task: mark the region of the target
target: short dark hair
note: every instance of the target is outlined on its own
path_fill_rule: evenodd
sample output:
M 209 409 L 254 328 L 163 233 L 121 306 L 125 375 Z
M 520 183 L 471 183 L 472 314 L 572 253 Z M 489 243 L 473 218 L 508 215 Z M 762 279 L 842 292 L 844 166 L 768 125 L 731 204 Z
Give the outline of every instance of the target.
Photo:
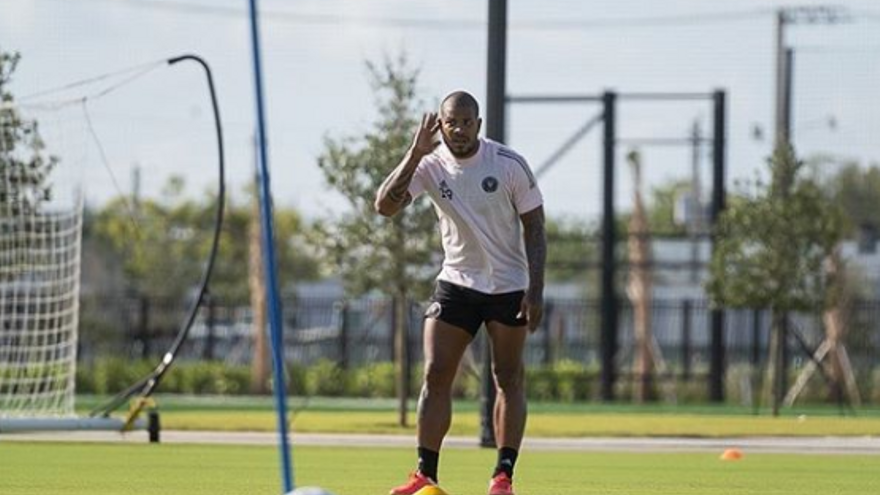
M 479 105 L 477 101 L 470 93 L 463 91 L 455 91 L 446 96 L 441 103 L 441 109 L 448 103 L 452 104 L 453 108 L 472 108 L 476 116 L 479 116 Z

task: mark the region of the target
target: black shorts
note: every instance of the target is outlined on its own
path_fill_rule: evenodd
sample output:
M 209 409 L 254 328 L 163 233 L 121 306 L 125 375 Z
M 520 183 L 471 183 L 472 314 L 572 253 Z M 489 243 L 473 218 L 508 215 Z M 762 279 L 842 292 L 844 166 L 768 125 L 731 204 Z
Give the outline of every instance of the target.
M 425 314 L 426 318 L 436 319 L 463 329 L 474 337 L 484 322 L 495 321 L 510 326 L 525 326 L 527 322 L 526 318 L 518 318 L 516 314 L 520 312 L 524 291 L 520 291 L 498 294 L 487 294 L 441 280 L 437 284 L 429 306 Z

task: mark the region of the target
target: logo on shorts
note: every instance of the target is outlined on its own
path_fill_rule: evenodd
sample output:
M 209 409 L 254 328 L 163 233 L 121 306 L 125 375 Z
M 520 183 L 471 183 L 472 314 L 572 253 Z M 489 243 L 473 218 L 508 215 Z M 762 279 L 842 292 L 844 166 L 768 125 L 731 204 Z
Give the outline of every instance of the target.
M 442 311 L 442 305 L 438 302 L 432 302 L 428 308 L 425 313 L 425 317 L 435 319 L 439 318 Z
M 496 191 L 498 187 L 498 180 L 494 177 L 491 176 L 484 178 L 481 184 L 483 190 L 488 193 L 491 193 Z

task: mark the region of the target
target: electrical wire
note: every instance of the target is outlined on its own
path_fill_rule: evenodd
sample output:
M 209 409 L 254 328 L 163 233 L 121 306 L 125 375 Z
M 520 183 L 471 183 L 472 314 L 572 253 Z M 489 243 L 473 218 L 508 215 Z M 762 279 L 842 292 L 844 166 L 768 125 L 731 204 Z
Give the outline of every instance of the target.
M 510 22 L 510 30 L 551 31 L 615 28 L 664 27 L 735 22 L 760 18 L 776 13 L 771 7 L 695 14 L 587 19 L 541 19 Z M 260 18 L 270 21 L 303 25 L 323 25 L 334 26 L 343 25 L 367 28 L 413 28 L 423 30 L 486 30 L 486 21 L 482 19 L 465 18 L 383 17 L 358 16 L 354 15 L 300 13 L 283 10 L 263 9 Z M 117 6 L 122 5 L 149 10 L 245 19 L 248 14 L 244 8 L 196 3 L 176 0 L 156 0 L 150 1 L 128 0 L 87 0 L 93 2 L 111 3 Z

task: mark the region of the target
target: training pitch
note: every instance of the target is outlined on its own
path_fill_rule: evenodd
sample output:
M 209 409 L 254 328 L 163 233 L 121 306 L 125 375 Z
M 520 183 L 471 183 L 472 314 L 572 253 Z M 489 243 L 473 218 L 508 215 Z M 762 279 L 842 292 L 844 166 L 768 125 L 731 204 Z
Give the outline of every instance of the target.
M 624 494 L 631 495 L 728 495 L 759 495 L 820 493 L 842 495 L 861 495 L 880 492 L 880 455 L 749 454 L 737 461 L 721 461 L 718 453 L 619 453 L 524 451 L 516 471 L 516 486 L 518 495 Z M 278 451 L 272 446 L 4 442 L 0 441 L 0 492 L 4 495 L 124 495 L 128 494 L 203 495 L 281 494 Z M 295 484 L 323 486 L 337 495 L 382 495 L 405 478 L 414 463 L 414 452 L 407 448 L 329 447 L 293 446 Z M 440 464 L 440 482 L 450 495 L 484 495 L 495 454 L 490 450 L 460 449 L 445 449 Z

